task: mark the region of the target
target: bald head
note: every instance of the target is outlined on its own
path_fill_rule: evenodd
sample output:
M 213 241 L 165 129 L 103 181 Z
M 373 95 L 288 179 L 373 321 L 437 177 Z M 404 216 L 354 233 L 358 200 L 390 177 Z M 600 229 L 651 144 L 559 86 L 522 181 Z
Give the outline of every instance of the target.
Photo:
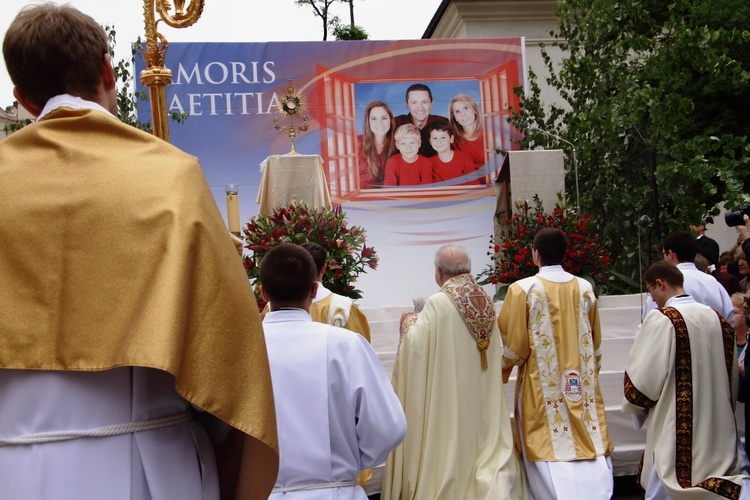
M 462 274 L 466 274 L 471 272 L 471 262 L 467 252 L 463 247 L 449 245 L 445 245 L 437 251 L 435 259 L 435 279 L 440 287 L 449 279 Z

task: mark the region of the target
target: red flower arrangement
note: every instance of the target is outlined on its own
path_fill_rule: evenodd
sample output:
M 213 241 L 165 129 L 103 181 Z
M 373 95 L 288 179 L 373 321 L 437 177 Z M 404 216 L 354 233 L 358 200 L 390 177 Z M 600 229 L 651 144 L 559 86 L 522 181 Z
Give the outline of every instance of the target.
M 243 231 L 245 242 L 244 248 L 251 252 L 242 258 L 248 276 L 255 291 L 259 307 L 265 305 L 257 289 L 260 262 L 266 252 L 281 242 L 297 243 L 314 242 L 324 247 L 328 253 L 327 269 L 323 278 L 324 285 L 335 293 L 356 299 L 362 297 L 362 291 L 355 288 L 353 284 L 361 273 L 366 272 L 366 268 L 376 269 L 379 260 L 374 248 L 366 246 L 365 230 L 359 226 L 348 227 L 345 214 L 339 204 L 332 209 L 320 208 L 314 209 L 293 201 L 288 206 L 276 208 L 271 216 L 261 215 L 250 218 Z
M 597 289 L 603 286 L 607 279 L 605 272 L 609 266 L 610 259 L 608 250 L 595 235 L 595 223 L 593 217 L 583 214 L 579 217 L 559 199 L 551 214 L 545 213 L 540 199 L 535 196 L 533 209 L 527 201 L 515 203 L 515 212 L 512 217 L 504 222 L 502 231 L 506 237 L 503 242 L 496 242 L 491 237 L 489 253 L 493 262 L 477 277 L 480 284 L 494 284 L 498 286 L 495 301 L 504 299 L 508 286 L 513 282 L 536 274 L 538 270 L 532 259 L 532 244 L 535 234 L 544 227 L 556 227 L 565 232 L 570 243 L 562 267 L 570 273 L 588 280 Z

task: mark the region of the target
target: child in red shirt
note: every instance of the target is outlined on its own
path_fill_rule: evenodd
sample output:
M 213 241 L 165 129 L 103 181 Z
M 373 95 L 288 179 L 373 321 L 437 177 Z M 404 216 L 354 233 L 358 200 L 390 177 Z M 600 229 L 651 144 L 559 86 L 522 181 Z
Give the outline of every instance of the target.
M 435 182 L 445 181 L 466 175 L 474 170 L 474 163 L 472 157 L 465 151 L 451 149 L 455 138 L 455 134 L 452 126 L 448 123 L 436 123 L 430 126 L 429 140 L 432 147 L 438 154 L 430 158 L 433 163 L 433 177 Z M 471 181 L 472 185 L 479 181 Z
M 431 161 L 418 153 L 421 143 L 421 131 L 411 123 L 402 125 L 396 129 L 395 134 L 396 147 L 400 152 L 388 158 L 385 168 L 384 186 L 394 186 L 428 184 L 433 183 L 433 165 Z

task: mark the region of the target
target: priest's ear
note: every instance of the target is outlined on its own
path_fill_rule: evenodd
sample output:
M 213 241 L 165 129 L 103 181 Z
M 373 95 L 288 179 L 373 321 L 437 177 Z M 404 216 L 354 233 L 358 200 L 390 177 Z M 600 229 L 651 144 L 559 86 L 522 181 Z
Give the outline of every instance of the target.
M 41 113 L 43 106 L 41 107 L 31 100 L 26 95 L 20 88 L 16 86 L 13 90 L 13 94 L 17 101 L 31 114 L 35 117 L 38 117 Z
M 261 283 L 259 286 L 262 299 L 266 302 L 270 303 L 270 298 L 269 298 L 265 289 L 263 285 Z

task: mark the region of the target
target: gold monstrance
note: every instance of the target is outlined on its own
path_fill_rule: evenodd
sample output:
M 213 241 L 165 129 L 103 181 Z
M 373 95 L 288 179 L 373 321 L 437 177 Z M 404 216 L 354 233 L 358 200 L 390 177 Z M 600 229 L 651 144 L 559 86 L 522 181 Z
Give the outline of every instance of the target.
M 304 132 L 308 130 L 308 119 L 302 112 L 304 105 L 301 95 L 297 93 L 292 85 L 292 79 L 290 78 L 285 94 L 279 97 L 278 106 L 279 113 L 283 119 L 289 118 L 289 125 L 280 126 L 278 117 L 274 117 L 275 128 L 278 132 L 282 132 L 287 134 L 291 142 L 290 156 L 298 154 L 295 150 L 295 139 L 298 133 Z M 294 125 L 294 121 L 296 117 L 300 117 L 302 121 L 302 125 Z
M 169 14 L 172 7 L 170 0 L 144 0 L 144 12 L 146 39 L 146 51 L 144 55 L 146 69 L 141 72 L 141 83 L 145 86 L 149 87 L 153 133 L 169 143 L 169 132 L 167 120 L 167 112 L 165 86 L 172 83 L 172 73 L 164 65 L 168 42 L 166 38 L 156 30 L 155 9 L 159 14 L 160 18 L 169 26 L 175 28 L 185 28 L 194 24 L 201 16 L 204 5 L 204 0 L 190 0 L 186 10 L 185 7 L 186 0 L 174 0 L 175 15 Z

